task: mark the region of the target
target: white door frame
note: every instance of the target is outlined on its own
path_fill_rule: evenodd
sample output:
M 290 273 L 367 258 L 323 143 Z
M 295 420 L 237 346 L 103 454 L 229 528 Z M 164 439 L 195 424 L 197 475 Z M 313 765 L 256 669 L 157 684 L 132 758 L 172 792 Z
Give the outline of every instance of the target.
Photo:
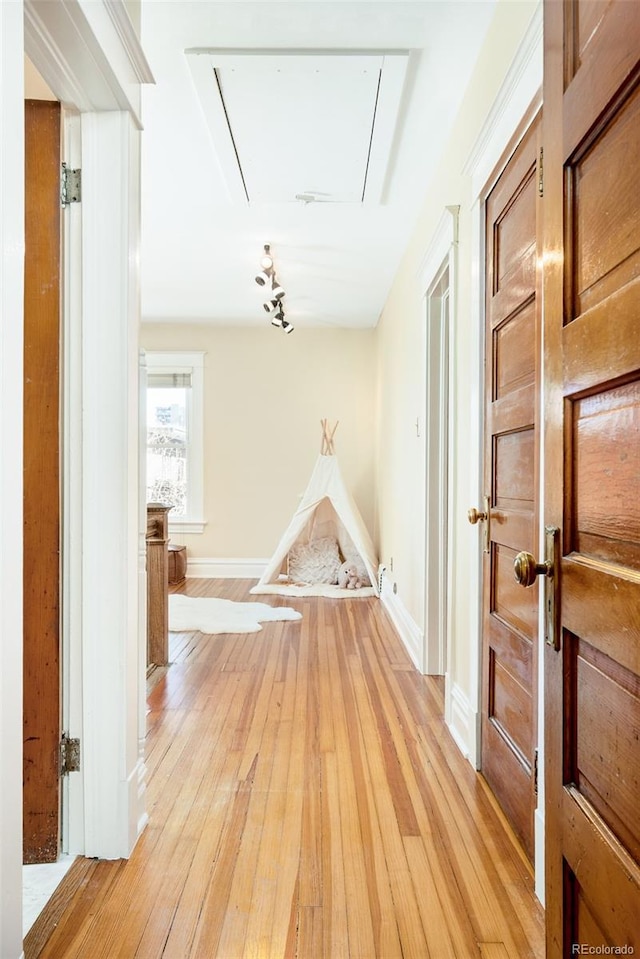
M 82 513 L 81 506 L 82 472 L 82 310 L 81 289 L 76 278 L 82 275 L 82 241 L 81 204 L 72 204 L 62 213 L 62 343 L 61 386 L 62 398 L 61 421 L 62 464 L 62 563 L 62 615 L 61 619 L 62 649 L 62 727 L 65 732 L 81 735 L 83 727 L 82 700 L 82 649 L 81 632 L 76 626 L 82 618 L 82 552 L 78 545 L 82 543 Z M 83 849 L 84 823 L 84 776 L 70 775 L 62 779 L 62 815 L 61 820 L 62 852 Z M 62 111 L 62 154 L 64 161 L 73 169 L 82 167 L 81 121 L 79 114 Z
M 429 674 L 447 674 L 447 651 L 450 647 L 451 616 L 452 534 L 453 472 L 450 467 L 450 445 L 445 439 L 454 435 L 455 428 L 451 386 L 454 372 L 453 352 L 456 306 L 458 227 L 459 206 L 447 206 L 444 211 L 419 269 L 420 289 L 424 291 L 423 304 L 426 370 L 425 395 L 425 581 L 424 640 L 422 654 L 422 672 Z M 448 284 L 448 310 L 443 314 L 439 285 L 446 273 Z
M 23 468 L 23 329 L 24 233 L 24 165 L 23 24 L 22 3 L 0 3 L 0 441 L 0 750 L 2 757 L 2 796 L 0 802 L 0 955 L 12 959 L 22 954 L 22 750 L 23 730 L 22 687 L 23 530 L 22 478 Z
M 543 46 L 543 9 L 540 1 L 511 67 L 488 115 L 463 170 L 471 178 L 473 203 L 471 208 L 473 280 L 471 291 L 471 336 L 477 350 L 476 377 L 472 390 L 477 397 L 478 409 L 482 409 L 484 390 L 484 338 L 485 292 L 484 282 L 485 236 L 484 202 L 515 148 L 542 106 Z M 472 660 L 471 688 L 476 690 L 475 712 L 477 717 L 475 743 L 471 755 L 478 769 L 481 750 L 480 736 L 482 665 L 481 565 L 483 556 L 479 545 L 477 564 L 477 587 L 470 591 L 469 597 L 476 610 L 477 632 L 477 654 Z M 537 895 L 544 904 L 544 785 L 542 776 L 539 781 L 538 806 L 535 816 L 535 886 Z M 544 692 L 543 671 L 544 657 L 540 655 L 538 682 L 538 731 L 539 767 L 544 769 Z M 477 479 L 477 503 L 482 502 L 483 468 L 480 455 Z M 541 502 L 540 521 L 542 527 L 543 508 Z
M 64 345 L 63 404 L 64 468 L 63 563 L 65 608 L 63 618 L 64 718 L 69 735 L 81 738 L 81 772 L 70 774 L 63 788 L 65 851 L 104 858 L 128 857 L 146 821 L 144 757 L 145 619 L 140 610 L 146 606 L 143 566 L 146 523 L 139 506 L 138 269 L 140 189 L 140 84 L 152 79 L 123 1 L 69 0 L 64 4 L 25 0 L 24 50 L 64 108 L 64 159 L 83 168 L 83 197 L 78 207 L 64 210 Z

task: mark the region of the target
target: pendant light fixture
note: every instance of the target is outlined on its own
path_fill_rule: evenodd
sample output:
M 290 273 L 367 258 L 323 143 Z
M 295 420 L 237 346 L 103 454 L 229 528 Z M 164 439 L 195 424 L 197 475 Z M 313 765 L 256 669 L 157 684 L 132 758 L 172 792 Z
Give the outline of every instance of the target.
M 270 317 L 272 326 L 281 328 L 289 334 L 295 328 L 285 318 L 283 304 L 283 299 L 285 295 L 285 291 L 276 278 L 274 262 L 270 244 L 263 244 L 263 254 L 260 260 L 260 270 L 254 277 L 256 284 L 268 291 L 267 298 L 263 302 L 263 308 Z

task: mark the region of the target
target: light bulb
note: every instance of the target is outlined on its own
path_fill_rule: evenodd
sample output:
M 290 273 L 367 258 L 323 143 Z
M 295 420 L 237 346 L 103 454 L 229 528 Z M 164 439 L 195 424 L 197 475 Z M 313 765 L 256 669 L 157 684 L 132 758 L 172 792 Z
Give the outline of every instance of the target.
M 266 272 L 272 271 L 273 267 L 273 260 L 270 254 L 270 244 L 264 244 L 264 254 L 260 261 L 261 266 Z

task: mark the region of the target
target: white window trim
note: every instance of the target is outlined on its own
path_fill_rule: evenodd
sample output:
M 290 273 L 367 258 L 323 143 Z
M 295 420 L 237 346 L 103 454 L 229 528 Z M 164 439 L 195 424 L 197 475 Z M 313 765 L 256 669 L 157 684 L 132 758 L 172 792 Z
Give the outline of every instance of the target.
M 203 534 L 206 524 L 203 505 L 204 479 L 204 425 L 203 421 L 204 401 L 204 362 L 205 352 L 161 351 L 152 350 L 145 353 L 146 366 L 149 371 L 170 370 L 174 372 L 190 372 L 192 376 L 192 383 L 190 395 L 189 416 L 190 463 L 188 485 L 188 501 L 190 510 L 187 516 L 174 520 L 169 519 L 169 533 Z

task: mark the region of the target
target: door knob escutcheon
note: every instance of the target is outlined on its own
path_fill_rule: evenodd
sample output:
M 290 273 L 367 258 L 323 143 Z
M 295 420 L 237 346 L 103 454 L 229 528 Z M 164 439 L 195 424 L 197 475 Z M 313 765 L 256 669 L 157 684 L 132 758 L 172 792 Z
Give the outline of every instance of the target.
M 484 496 L 484 510 L 480 511 L 474 507 L 468 510 L 467 517 L 470 524 L 475 525 L 480 522 L 484 522 L 483 549 L 485 553 L 490 553 L 490 508 L 491 504 L 489 496 Z
M 529 587 L 534 584 L 538 576 L 544 576 L 544 621 L 545 643 L 557 651 L 561 648 L 560 637 L 559 608 L 560 539 L 558 527 L 545 526 L 545 562 L 537 563 L 533 555 L 528 552 L 524 551 L 517 554 L 514 561 L 514 575 L 517 582 L 524 587 Z

